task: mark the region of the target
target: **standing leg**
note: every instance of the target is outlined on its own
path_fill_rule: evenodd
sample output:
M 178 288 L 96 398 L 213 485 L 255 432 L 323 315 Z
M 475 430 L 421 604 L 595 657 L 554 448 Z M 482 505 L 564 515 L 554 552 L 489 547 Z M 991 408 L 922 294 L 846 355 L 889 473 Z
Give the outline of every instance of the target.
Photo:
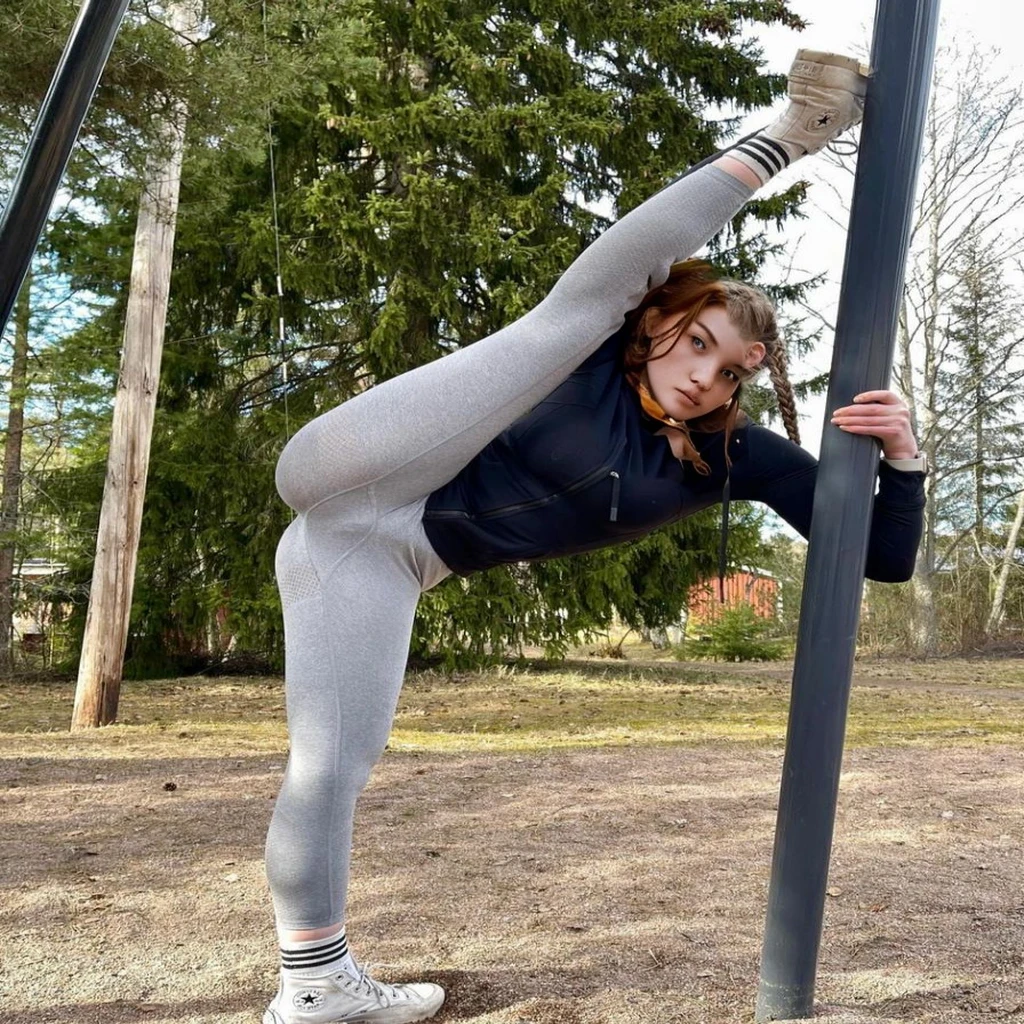
M 317 929 L 343 920 L 353 806 L 386 743 L 404 674 L 420 583 L 413 569 L 391 547 L 388 538 L 374 534 L 343 559 L 309 597 L 285 607 L 287 702 L 290 748 L 288 766 L 268 837 L 267 866 L 279 924 L 287 930 Z M 279 564 L 295 558 L 290 537 L 279 554 Z M 300 517 L 288 529 L 299 534 L 305 525 Z
M 268 835 L 266 861 L 282 945 L 281 986 L 264 1017 L 264 1024 L 308 1024 L 354 1018 L 361 1012 L 393 1010 L 396 1016 L 376 1015 L 370 1019 L 411 1021 L 432 1014 L 443 1001 L 443 990 L 432 984 L 388 986 L 364 975 L 348 952 L 344 924 L 354 805 L 386 744 L 404 675 L 415 609 L 421 590 L 447 573 L 422 533 L 420 504 L 376 515 L 372 495 L 354 494 L 335 509 L 335 542 L 347 545 L 328 567 L 309 556 L 307 516 L 301 515 L 287 529 L 278 550 L 278 572 L 285 612 L 287 703 L 290 744 L 288 766 Z

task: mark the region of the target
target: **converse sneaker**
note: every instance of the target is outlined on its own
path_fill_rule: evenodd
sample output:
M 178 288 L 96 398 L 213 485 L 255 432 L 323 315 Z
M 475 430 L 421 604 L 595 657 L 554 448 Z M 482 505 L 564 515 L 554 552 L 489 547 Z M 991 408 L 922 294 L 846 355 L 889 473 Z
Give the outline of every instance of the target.
M 862 119 L 869 70 L 853 58 L 811 50 L 799 50 L 791 68 L 788 89 L 791 104 L 779 120 L 739 141 L 725 154 L 741 163 L 753 173 L 762 185 L 804 155 L 818 151 Z
M 789 72 L 788 93 L 791 103 L 783 117 L 768 128 L 766 134 L 780 141 L 795 145 L 809 153 L 817 152 L 830 141 L 862 120 L 869 69 L 854 58 L 820 51 L 800 49 Z
M 432 1017 L 444 1002 L 445 994 L 441 987 L 430 983 L 391 985 L 377 981 L 368 975 L 364 967 L 357 977 L 345 972 L 326 977 L 291 979 L 282 973 L 280 989 L 263 1015 L 263 1024 L 410 1024 Z

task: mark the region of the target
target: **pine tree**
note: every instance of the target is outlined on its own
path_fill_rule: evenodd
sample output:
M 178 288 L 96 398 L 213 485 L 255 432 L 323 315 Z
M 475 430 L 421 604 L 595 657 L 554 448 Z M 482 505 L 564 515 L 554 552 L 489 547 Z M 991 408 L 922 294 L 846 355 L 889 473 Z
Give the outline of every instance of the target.
M 749 25 L 798 22 L 783 2 L 600 4 L 384 2 L 269 4 L 265 37 L 255 6 L 223 0 L 210 4 L 211 40 L 191 72 L 174 67 L 179 89 L 209 96 L 187 154 L 166 350 L 134 609 L 133 650 L 157 661 L 171 652 L 185 658 L 209 645 L 211 616 L 220 608 L 237 643 L 280 656 L 280 634 L 272 578 L 273 549 L 288 517 L 273 491 L 273 464 L 288 432 L 351 394 L 494 331 L 539 301 L 573 257 L 609 223 L 714 149 L 734 125 L 715 105 L 744 110 L 769 103 L 785 86 L 780 76 L 763 75 Z M 602 626 L 616 606 L 627 621 L 656 625 L 677 615 L 691 579 L 710 570 L 717 539 L 717 518 L 696 517 L 629 547 L 543 565 L 502 569 L 443 584 L 424 601 L 414 647 L 480 654 L 539 642 L 560 650 L 578 630 Z M 77 282 L 112 298 L 104 317 L 117 322 L 133 200 L 130 181 L 97 180 L 92 200 L 105 215 L 93 225 L 83 216 L 62 247 Z M 753 209 L 713 251 L 722 268 L 753 278 L 765 256 L 756 218 L 782 219 L 801 195 L 796 190 Z M 277 343 L 276 259 L 270 165 L 263 136 L 272 121 L 287 335 L 286 352 Z M 732 533 L 738 545 L 752 542 L 741 521 Z
M 1019 470 L 1022 432 L 1017 394 L 1022 377 L 1017 358 L 1024 339 L 1019 324 L 1024 305 L 1005 280 L 1005 269 L 988 254 L 986 246 L 976 234 L 965 236 L 953 271 L 956 281 L 950 297 L 946 343 L 937 372 L 938 386 L 950 424 L 943 432 L 940 455 L 942 526 L 949 536 L 968 536 L 983 561 L 989 556 L 993 525 L 999 522 L 1004 503 L 1014 495 L 1012 480 Z

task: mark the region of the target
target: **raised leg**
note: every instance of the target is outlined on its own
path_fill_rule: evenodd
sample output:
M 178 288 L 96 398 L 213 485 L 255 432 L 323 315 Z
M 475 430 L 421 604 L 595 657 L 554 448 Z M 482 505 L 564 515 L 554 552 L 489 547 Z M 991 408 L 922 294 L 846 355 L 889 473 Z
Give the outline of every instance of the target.
M 288 443 L 278 466 L 278 488 L 285 501 L 300 512 L 337 493 L 388 480 L 388 499 L 396 504 L 426 495 L 449 480 L 493 438 L 550 393 L 621 324 L 626 313 L 638 305 L 652 285 L 663 283 L 673 262 L 691 255 L 730 220 L 753 191 L 738 177 L 710 164 L 686 175 L 625 216 L 582 253 L 538 306 L 510 326 L 465 348 L 374 387 L 305 425 Z

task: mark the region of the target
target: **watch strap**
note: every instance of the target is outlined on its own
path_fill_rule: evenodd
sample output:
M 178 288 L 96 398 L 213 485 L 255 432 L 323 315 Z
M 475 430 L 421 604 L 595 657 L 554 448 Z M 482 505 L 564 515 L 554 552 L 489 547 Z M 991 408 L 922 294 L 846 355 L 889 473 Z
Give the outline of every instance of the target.
M 904 472 L 911 472 L 928 473 L 928 461 L 925 455 L 920 453 L 913 458 L 905 459 L 891 459 L 883 457 L 883 461 L 887 463 L 891 468 Z

